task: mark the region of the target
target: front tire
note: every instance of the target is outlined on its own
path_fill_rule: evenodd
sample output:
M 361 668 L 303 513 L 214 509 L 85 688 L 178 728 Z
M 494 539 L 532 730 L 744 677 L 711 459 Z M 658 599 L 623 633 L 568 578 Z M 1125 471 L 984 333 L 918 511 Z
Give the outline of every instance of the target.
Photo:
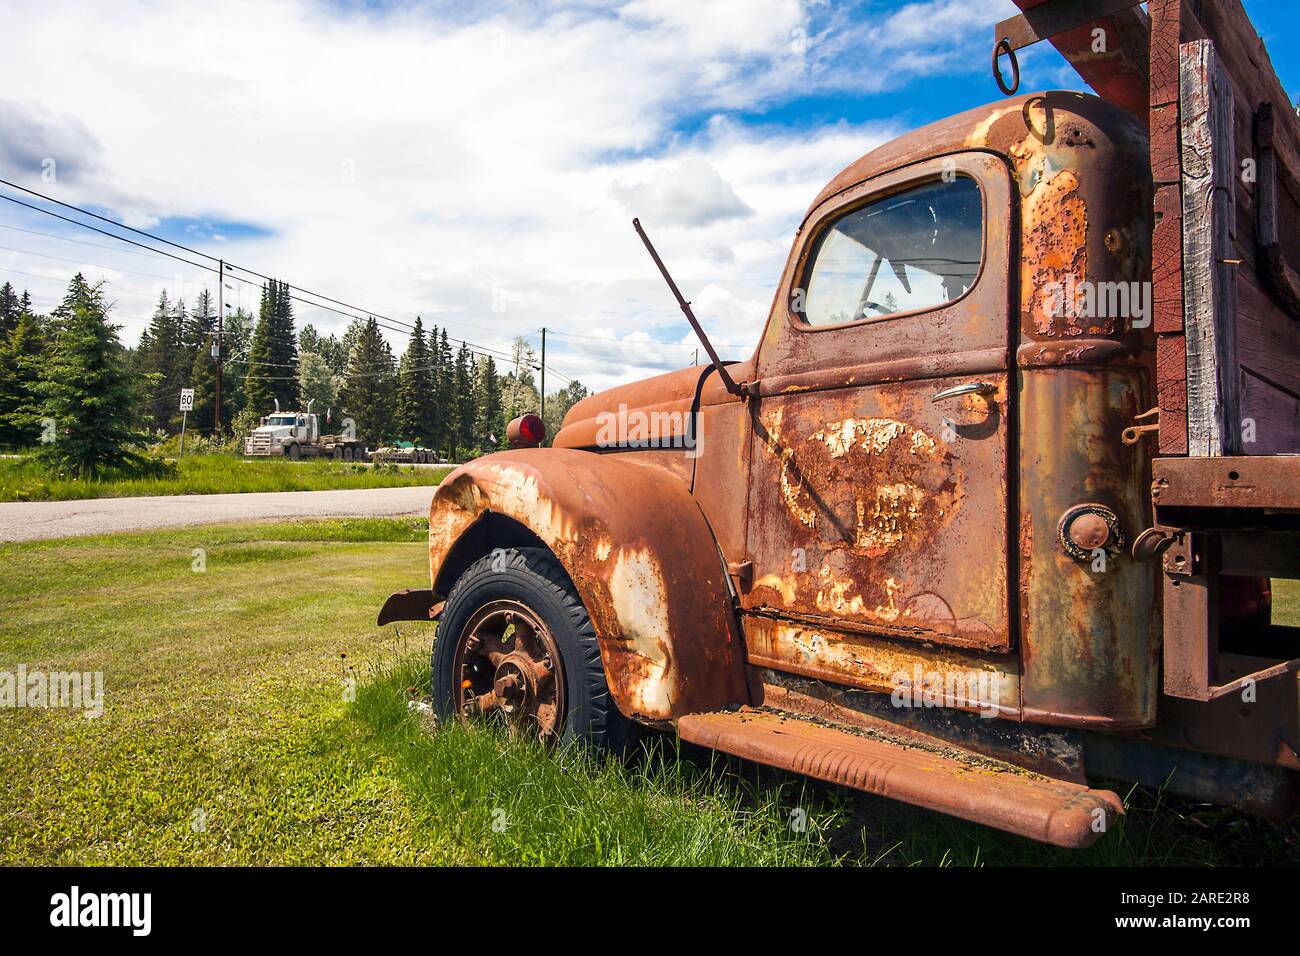
M 470 566 L 454 584 L 439 623 L 431 665 L 434 705 L 441 719 L 464 719 L 485 714 L 505 719 L 514 735 L 536 736 L 551 745 L 581 742 L 599 750 L 621 750 L 628 738 L 629 723 L 618 711 L 607 686 L 599 646 L 589 617 L 563 567 L 549 551 L 536 548 L 499 549 Z
M 294 444 L 289 446 L 286 452 L 288 458 L 293 461 L 299 461 L 301 457 L 301 448 L 296 444 Z

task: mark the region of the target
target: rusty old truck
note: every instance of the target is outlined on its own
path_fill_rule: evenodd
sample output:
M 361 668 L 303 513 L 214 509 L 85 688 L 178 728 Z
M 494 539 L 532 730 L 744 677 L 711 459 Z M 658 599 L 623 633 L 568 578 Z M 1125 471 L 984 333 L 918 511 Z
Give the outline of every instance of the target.
M 1124 812 L 1113 781 L 1131 781 L 1263 816 L 1290 815 L 1300 799 L 1300 630 L 1273 614 L 1274 580 L 1300 578 L 1300 124 L 1239 1 L 1017 0 L 1022 14 L 995 26 L 992 65 L 1005 98 L 903 135 L 849 165 L 816 196 L 797 230 L 764 331 L 750 359 L 684 369 L 589 396 L 571 408 L 551 447 L 518 447 L 457 467 L 433 493 L 429 533 L 431 587 L 393 594 L 379 621 L 436 619 L 431 694 L 442 718 L 489 715 L 548 740 L 618 748 L 637 724 L 671 731 L 698 745 L 1070 848 L 1091 844 Z M 1040 39 L 1053 43 L 1096 92 L 1017 93 L 1016 51 Z

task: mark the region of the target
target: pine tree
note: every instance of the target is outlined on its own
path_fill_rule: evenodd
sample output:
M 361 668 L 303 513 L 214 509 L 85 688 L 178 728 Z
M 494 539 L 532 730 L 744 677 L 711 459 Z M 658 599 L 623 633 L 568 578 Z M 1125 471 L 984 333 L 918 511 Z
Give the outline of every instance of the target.
M 475 388 L 476 424 L 475 445 L 481 449 L 495 450 L 503 445 L 504 434 L 500 427 L 502 412 L 500 384 L 494 360 L 490 356 L 486 356 L 478 362 Z
M 0 341 L 8 336 L 17 326 L 22 309 L 19 297 L 10 283 L 6 281 L 0 288 Z
M 349 324 L 341 340 L 345 371 L 353 348 L 364 333 L 367 325 L 366 319 L 354 318 Z
M 343 413 L 355 422 L 357 437 L 370 446 L 376 446 L 391 435 L 396 389 L 396 378 L 392 351 L 383 337 L 375 320 L 372 316 L 367 321 L 351 350 L 348 367 L 341 394 Z
M 215 305 L 209 290 L 203 289 L 196 298 L 194 307 L 183 326 L 183 340 L 192 361 L 203 345 L 204 339 L 216 333 L 217 327 L 217 317 Z
M 424 431 L 422 439 L 430 448 L 441 448 L 446 426 L 446 412 L 448 397 L 448 379 L 444 369 L 439 343 L 440 329 L 435 325 L 430 327 L 427 339 L 428 373 L 427 400 L 422 418 Z
M 434 365 L 438 383 L 436 390 L 439 400 L 436 419 L 435 446 L 445 451 L 449 460 L 454 459 L 456 433 L 458 418 L 454 361 L 445 326 L 430 346 L 435 354 Z
M 277 319 L 277 347 L 276 360 L 294 377 L 285 383 L 286 389 L 282 401 L 288 402 L 287 407 L 297 407 L 300 403 L 297 386 L 298 358 L 298 350 L 294 329 L 293 306 L 288 285 L 280 282 L 279 311 Z
M 475 413 L 472 367 L 472 356 L 466 344 L 462 341 L 456 356 L 454 371 L 455 393 L 455 401 L 454 405 L 456 412 L 454 450 L 474 447 Z M 450 460 L 460 460 L 454 452 Z
M 287 284 L 271 279 L 263 288 L 259 318 L 249 352 L 245 385 L 246 405 L 261 415 L 270 413 L 278 402 L 282 411 L 289 411 L 298 408 L 298 347 L 293 331 L 292 305 Z
M 168 429 L 179 417 L 179 394 L 193 361 L 187 362 L 177 310 L 172 304 L 164 289 L 160 296 L 149 326 L 142 335 L 137 357 L 137 370 L 142 374 L 141 383 L 144 402 L 144 421 L 149 428 Z
M 311 323 L 306 323 L 298 334 L 298 346 L 300 354 L 306 352 L 313 352 L 319 354 L 319 345 L 320 337 L 318 332 Z
M 38 446 L 37 458 L 50 466 L 65 469 L 79 478 L 93 479 L 108 467 L 143 465 L 143 459 L 130 447 L 146 439 L 132 428 L 136 412 L 129 368 L 117 332 L 119 327 L 108 323 L 101 282 L 90 286 L 79 272 L 72 281 L 64 299 L 54 316 L 58 333 L 36 389 L 40 399 L 39 415 L 54 420 L 54 440 Z
M 421 318 L 417 315 L 413 330 L 399 364 L 397 381 L 396 408 L 394 427 L 397 436 L 429 446 L 433 445 L 433 438 L 429 430 L 430 393 L 433 378 L 429 347 L 425 338 Z
M 173 308 L 172 320 L 176 330 L 178 349 L 173 358 L 173 365 L 178 393 L 180 388 L 189 387 L 188 380 L 196 348 L 189 338 L 189 315 L 184 298 L 178 298 Z M 179 421 L 179 411 L 175 417 Z
M 18 314 L 16 326 L 0 341 L 0 447 L 19 448 L 31 446 L 39 439 L 39 432 L 33 423 L 39 398 L 36 387 L 41 378 L 44 359 L 44 343 L 39 320 L 27 310 Z

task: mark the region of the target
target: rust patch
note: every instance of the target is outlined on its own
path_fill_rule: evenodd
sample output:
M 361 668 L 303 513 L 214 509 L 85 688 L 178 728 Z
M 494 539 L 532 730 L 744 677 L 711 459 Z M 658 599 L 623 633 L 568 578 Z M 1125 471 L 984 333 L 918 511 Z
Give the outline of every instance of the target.
M 765 614 L 746 614 L 745 637 L 751 664 L 882 693 L 891 693 L 899 688 L 900 676 L 911 682 L 919 668 L 928 679 L 936 679 L 942 685 L 983 672 L 999 689 L 996 708 L 1000 716 L 1014 717 L 1018 713 L 1020 694 L 1018 665 L 1013 655 L 983 655 L 959 649 L 917 645 L 873 635 L 840 632 L 793 621 L 782 621 Z M 964 710 L 977 711 L 988 708 L 988 703 L 951 701 L 947 705 Z
M 842 545 L 873 558 L 912 542 L 916 546 L 928 529 L 942 521 L 960 497 L 960 480 L 950 459 L 930 435 L 904 422 L 880 417 L 850 418 L 829 422 L 809 435 L 799 446 L 786 444 L 782 438 L 783 413 L 779 409 L 768 417 L 765 429 L 768 447 L 781 458 L 781 496 L 791 516 L 806 528 L 817 528 L 818 515 L 817 500 L 834 481 L 848 481 L 853 490 L 851 515 L 830 515 L 826 520 L 849 518 Z M 815 477 L 816 487 L 806 486 Z
M 628 672 L 635 671 L 637 679 L 629 682 L 629 698 L 634 713 L 660 714 L 672 711 L 671 639 L 665 582 L 658 562 L 647 549 L 633 551 L 619 550 L 610 579 L 610 592 L 622 629 L 622 636 L 637 658 L 628 664 Z
M 1087 253 L 1086 244 L 1088 217 L 1085 204 L 1079 193 L 1079 184 L 1074 172 L 1068 169 L 1059 171 L 1048 180 L 1038 183 L 1026 198 L 1025 222 L 1032 224 L 1026 229 L 1022 261 L 1022 313 L 1031 321 L 1034 331 L 1041 336 L 1095 334 L 1113 332 L 1114 320 L 1109 318 L 1096 322 L 1072 318 L 1069 314 L 1053 315 L 1052 305 L 1048 290 L 1084 282 L 1087 278 Z

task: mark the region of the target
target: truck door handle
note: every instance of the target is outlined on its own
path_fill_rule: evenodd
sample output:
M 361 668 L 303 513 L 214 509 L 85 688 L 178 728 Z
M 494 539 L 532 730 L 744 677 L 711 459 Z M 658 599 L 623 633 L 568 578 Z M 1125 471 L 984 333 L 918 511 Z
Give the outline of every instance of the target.
M 943 390 L 932 397 L 932 403 L 936 403 L 946 399 L 968 395 L 990 395 L 996 392 L 997 388 L 994 384 L 986 382 L 970 382 Z

